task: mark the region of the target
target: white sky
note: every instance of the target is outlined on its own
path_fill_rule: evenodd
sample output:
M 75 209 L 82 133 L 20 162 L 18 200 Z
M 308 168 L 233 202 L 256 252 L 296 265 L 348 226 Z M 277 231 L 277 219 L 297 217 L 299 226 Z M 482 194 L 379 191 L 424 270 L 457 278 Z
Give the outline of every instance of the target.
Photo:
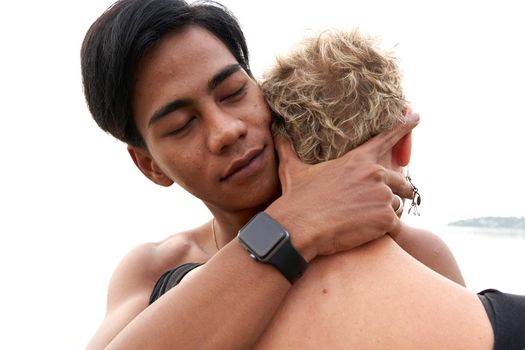
M 0 227 L 0 268 L 4 281 L 0 301 L 4 328 L 0 348 L 54 348 L 81 349 L 103 316 L 106 285 L 114 266 L 130 248 L 141 242 L 161 239 L 170 234 L 196 225 L 211 217 L 200 203 L 174 187 L 168 190 L 151 185 L 134 167 L 123 145 L 102 133 L 91 119 L 83 100 L 80 81 L 79 50 L 83 36 L 91 23 L 113 1 L 31 1 L 4 3 L 0 16 L 0 114 L 1 118 Z M 386 47 L 395 45 L 405 74 L 405 93 L 423 119 L 415 133 L 411 173 L 423 196 L 422 211 L 428 222 L 445 223 L 453 220 L 477 216 L 525 216 L 523 173 L 525 112 L 522 106 L 525 93 L 525 24 L 519 1 L 363 1 L 359 2 L 327 0 L 319 2 L 270 0 L 250 1 L 223 1 L 239 18 L 248 40 L 254 73 L 258 76 L 278 52 L 288 47 L 309 30 L 360 26 L 364 31 L 381 36 Z

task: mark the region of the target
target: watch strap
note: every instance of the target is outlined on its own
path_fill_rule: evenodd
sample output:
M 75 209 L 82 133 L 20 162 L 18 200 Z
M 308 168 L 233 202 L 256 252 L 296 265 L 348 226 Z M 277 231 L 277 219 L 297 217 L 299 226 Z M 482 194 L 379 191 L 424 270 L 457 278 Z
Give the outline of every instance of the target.
M 300 278 L 308 266 L 307 262 L 304 259 L 293 246 L 289 238 L 273 255 L 268 261 L 268 262 L 276 267 L 292 284 Z

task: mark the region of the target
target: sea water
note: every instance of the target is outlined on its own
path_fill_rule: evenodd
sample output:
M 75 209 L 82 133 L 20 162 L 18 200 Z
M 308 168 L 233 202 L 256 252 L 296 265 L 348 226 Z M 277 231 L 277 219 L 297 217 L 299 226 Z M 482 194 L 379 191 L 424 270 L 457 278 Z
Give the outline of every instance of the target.
M 498 289 L 504 292 L 525 295 L 525 238 L 525 230 L 515 229 L 508 229 L 469 227 L 459 227 L 442 225 L 434 227 L 433 231 L 441 237 L 451 249 L 462 272 L 468 289 L 475 292 L 490 288 Z

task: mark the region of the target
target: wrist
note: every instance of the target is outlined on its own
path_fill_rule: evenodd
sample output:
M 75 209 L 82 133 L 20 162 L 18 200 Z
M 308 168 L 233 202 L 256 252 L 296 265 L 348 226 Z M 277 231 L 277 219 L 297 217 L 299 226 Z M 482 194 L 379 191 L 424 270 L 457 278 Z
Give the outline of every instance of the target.
M 289 232 L 279 223 L 267 213 L 263 211 L 254 216 L 238 233 L 238 238 L 240 242 L 248 252 L 251 258 L 261 263 L 271 264 L 280 271 L 283 276 L 292 284 L 296 282 L 303 274 L 309 265 L 293 245 Z
M 288 231 L 292 244 L 298 252 L 304 259 L 308 263 L 316 257 L 317 253 L 314 235 L 310 234 L 311 228 L 306 227 L 299 218 L 294 215 L 294 213 L 282 207 L 277 203 L 273 203 L 264 211 L 268 214 L 284 228 Z

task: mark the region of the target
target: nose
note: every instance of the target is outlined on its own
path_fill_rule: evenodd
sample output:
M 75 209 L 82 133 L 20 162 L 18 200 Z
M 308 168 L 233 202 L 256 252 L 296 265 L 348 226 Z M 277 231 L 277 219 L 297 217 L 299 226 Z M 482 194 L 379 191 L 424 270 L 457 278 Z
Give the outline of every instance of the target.
M 215 109 L 214 113 L 209 116 L 208 146 L 212 153 L 219 154 L 226 151 L 229 147 L 237 142 L 237 140 L 241 139 L 247 135 L 248 128 L 245 122 L 239 117 L 226 113 L 219 109 Z

